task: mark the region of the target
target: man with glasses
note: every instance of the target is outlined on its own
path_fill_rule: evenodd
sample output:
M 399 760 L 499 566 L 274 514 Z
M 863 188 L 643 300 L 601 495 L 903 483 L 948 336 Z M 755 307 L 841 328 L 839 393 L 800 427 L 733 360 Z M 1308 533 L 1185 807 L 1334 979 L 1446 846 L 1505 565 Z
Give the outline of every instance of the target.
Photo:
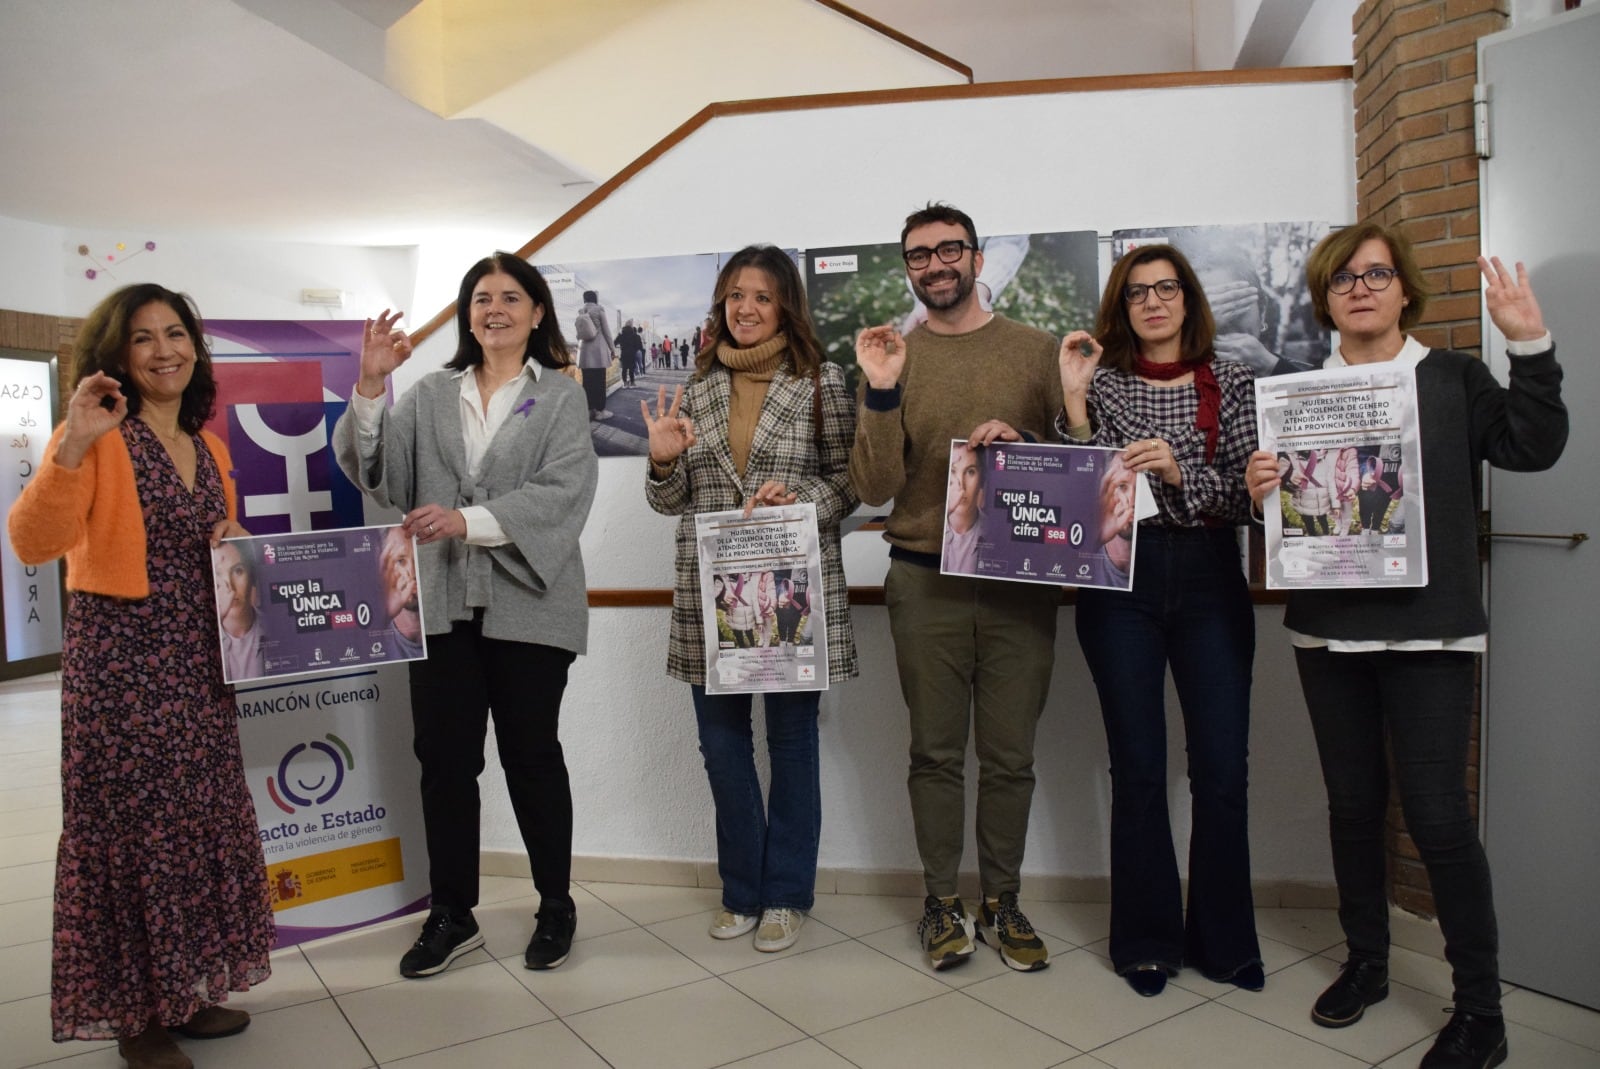
M 979 764 L 977 819 L 982 936 L 1011 968 L 1027 972 L 1047 966 L 1047 950 L 1017 905 L 1033 782 L 1033 743 L 1052 672 L 1060 591 L 1056 586 L 994 581 L 939 573 L 952 438 L 978 446 L 1042 438 L 1063 406 L 1054 337 L 984 310 L 974 288 L 984 260 L 970 216 L 948 205 L 931 204 L 906 219 L 901 241 L 910 286 L 929 312 L 926 322 L 904 336 L 893 326 L 870 327 L 856 338 L 857 360 L 865 378 L 850 469 L 856 491 L 869 505 L 895 501 L 884 534 L 892 548 L 885 594 L 911 729 L 909 793 L 928 895 L 918 933 L 935 970 L 958 964 L 974 953 L 974 924 L 957 892 L 965 818 L 965 755 L 970 724 Z

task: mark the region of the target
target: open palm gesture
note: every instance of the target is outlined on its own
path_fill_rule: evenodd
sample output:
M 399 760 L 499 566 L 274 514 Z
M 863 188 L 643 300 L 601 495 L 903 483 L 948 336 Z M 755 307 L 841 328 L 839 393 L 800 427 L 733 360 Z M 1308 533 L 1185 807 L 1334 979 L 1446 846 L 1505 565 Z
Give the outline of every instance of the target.
M 1532 341 L 1544 336 L 1546 330 L 1541 311 L 1533 293 L 1525 265 L 1521 261 L 1515 263 L 1515 275 L 1506 269 L 1498 257 L 1490 259 L 1479 257 L 1478 263 L 1485 279 L 1485 304 L 1493 322 L 1509 341 Z

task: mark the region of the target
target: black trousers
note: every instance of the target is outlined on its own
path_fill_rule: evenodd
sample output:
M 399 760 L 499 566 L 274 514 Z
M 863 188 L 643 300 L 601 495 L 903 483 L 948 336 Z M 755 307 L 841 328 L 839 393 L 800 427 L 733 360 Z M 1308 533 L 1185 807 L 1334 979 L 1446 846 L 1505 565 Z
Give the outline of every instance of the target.
M 1387 736 L 1407 828 L 1426 867 L 1453 976 L 1455 1007 L 1474 1013 L 1499 1014 L 1498 941 L 1489 868 L 1468 803 L 1465 781 L 1474 681 L 1472 653 L 1443 651 L 1343 653 L 1301 648 L 1295 653 L 1328 793 L 1332 855 L 1340 903 L 1340 918 L 1352 959 L 1387 960 L 1389 944 L 1384 832 L 1389 783 L 1384 744 Z
M 433 905 L 465 911 L 477 906 L 479 891 L 480 800 L 477 780 L 484 767 L 488 717 L 493 714 L 497 747 L 515 817 L 529 857 L 535 886 L 545 905 L 569 905 L 573 814 L 569 779 L 558 734 L 559 707 L 575 653 L 543 645 L 485 638 L 477 621 L 455 623 L 448 634 L 428 636 L 428 659 L 409 664 L 415 753 L 421 765 L 421 791 Z

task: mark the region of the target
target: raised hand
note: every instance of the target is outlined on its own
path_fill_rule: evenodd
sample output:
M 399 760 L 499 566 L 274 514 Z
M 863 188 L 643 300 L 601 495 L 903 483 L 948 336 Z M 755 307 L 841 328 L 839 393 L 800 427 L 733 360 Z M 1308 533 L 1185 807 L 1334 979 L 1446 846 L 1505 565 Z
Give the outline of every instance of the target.
M 898 382 L 905 365 L 906 351 L 904 339 L 899 330 L 891 325 L 865 328 L 858 334 L 856 340 L 856 351 L 857 361 L 872 389 L 892 389 Z
M 403 314 L 385 309 L 376 320 L 366 320 L 360 363 L 360 377 L 357 387 L 363 396 L 375 398 L 382 396 L 386 378 L 412 355 L 412 343 L 406 332 L 395 329 Z
M 1498 257 L 1487 259 L 1480 256 L 1477 262 L 1486 281 L 1485 302 L 1492 321 L 1509 341 L 1533 341 L 1547 333 L 1541 311 L 1533 292 L 1525 265 L 1521 261 L 1515 263 L 1515 277 L 1506 269 Z
M 1087 392 L 1104 351 L 1088 331 L 1076 330 L 1065 336 L 1060 349 L 1059 362 L 1061 381 L 1064 395 L 1083 397 Z
M 670 406 L 666 402 L 665 386 L 659 386 L 655 415 L 651 413 L 648 401 L 641 398 L 641 412 L 648 431 L 648 448 L 651 461 L 664 467 L 671 464 L 697 441 L 692 419 L 680 415 L 684 387 L 676 386 Z
M 96 372 L 81 380 L 68 401 L 63 435 L 55 456 L 56 462 L 67 468 L 77 468 L 93 443 L 102 435 L 120 425 L 128 414 L 127 402 L 117 380 L 103 372 Z

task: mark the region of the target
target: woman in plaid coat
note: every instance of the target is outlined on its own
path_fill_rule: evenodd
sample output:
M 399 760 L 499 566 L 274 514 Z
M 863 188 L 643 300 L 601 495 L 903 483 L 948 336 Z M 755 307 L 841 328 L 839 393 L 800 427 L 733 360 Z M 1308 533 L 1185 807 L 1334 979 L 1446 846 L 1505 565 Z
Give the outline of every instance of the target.
M 857 505 L 847 472 L 856 411 L 839 366 L 822 360 L 796 268 L 789 256 L 772 246 L 750 246 L 733 255 L 718 275 L 709 330 L 686 393 L 680 386 L 669 405 L 662 388 L 654 414 L 641 402 L 649 432 L 648 501 L 657 512 L 679 516 L 668 673 L 690 685 L 715 806 L 722 905 L 709 930 L 716 939 L 736 938 L 756 929 L 755 947 L 771 953 L 792 946 L 813 899 L 821 818 L 817 719 L 820 691 L 768 692 L 763 697 L 771 772 L 770 793 L 764 805 L 753 755 L 750 694 L 706 694 L 704 645 L 694 514 L 808 501 L 816 506 L 821 549 L 830 682 L 854 676 L 857 671 L 839 539 L 839 524 Z

